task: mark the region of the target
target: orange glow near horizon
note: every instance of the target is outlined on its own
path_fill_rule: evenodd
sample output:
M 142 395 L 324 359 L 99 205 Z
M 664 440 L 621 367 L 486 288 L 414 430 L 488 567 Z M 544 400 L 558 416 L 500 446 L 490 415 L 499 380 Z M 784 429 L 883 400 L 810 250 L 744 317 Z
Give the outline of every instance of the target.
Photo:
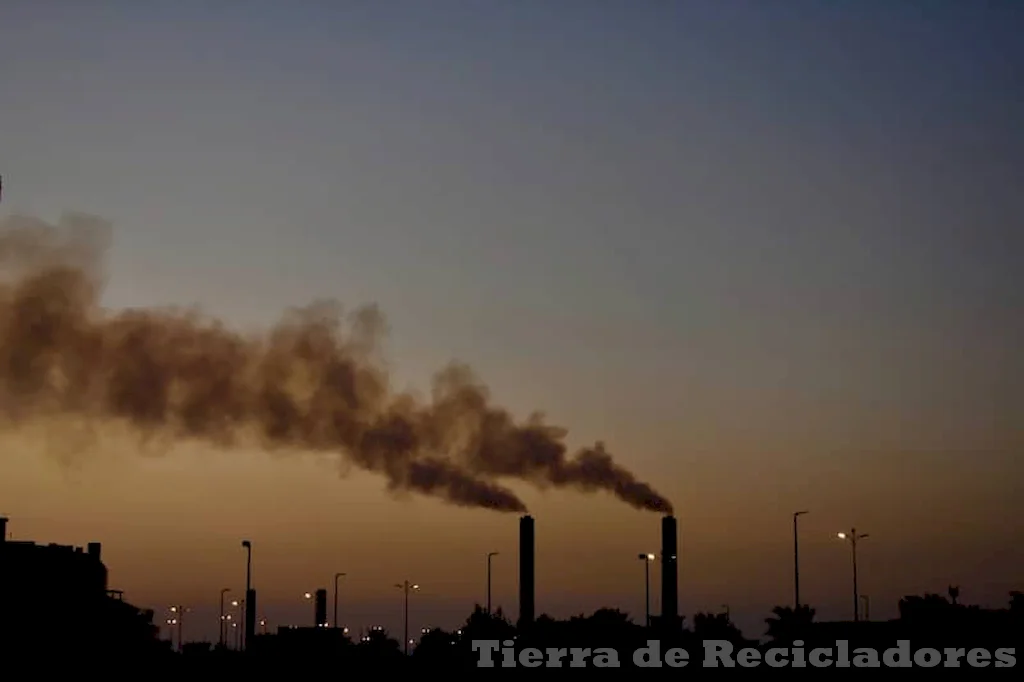
M 517 608 L 517 515 L 462 509 L 414 494 L 398 499 L 385 491 L 383 480 L 362 472 L 342 475 L 329 457 L 214 451 L 185 444 L 161 455 L 140 457 L 116 437 L 98 451 L 56 460 L 38 435 L 30 432 L 0 438 L 6 456 L 0 492 L 12 537 L 73 544 L 101 541 L 112 584 L 139 605 L 213 602 L 221 586 L 243 589 L 244 558 L 238 549 L 239 537 L 251 538 L 254 546 L 254 581 L 265 609 L 293 613 L 297 595 L 321 586 L 330 590 L 333 573 L 347 572 L 342 589 L 346 608 L 395 620 L 393 584 L 407 578 L 425 587 L 414 598 L 429 622 L 458 619 L 483 600 L 486 553 L 494 551 L 493 601 L 514 618 Z M 916 489 L 898 475 L 901 465 L 881 459 L 853 470 L 813 471 L 814 485 L 794 487 L 792 461 L 737 468 L 714 462 L 662 464 L 636 473 L 658 483 L 676 504 L 680 527 L 680 598 L 683 614 L 731 604 L 734 615 L 749 611 L 753 622 L 773 605 L 791 602 L 791 514 L 794 507 L 811 509 L 800 524 L 803 601 L 818 607 L 824 617 L 844 618 L 848 591 L 848 553 L 835 543 L 835 527 L 853 519 L 872 536 L 860 553 L 862 592 L 871 595 L 873 613 L 886 618 L 902 595 L 943 590 L 947 584 L 971 585 L 969 596 L 998 604 L 1012 585 L 1021 556 L 1011 543 L 1012 528 L 991 523 L 1006 512 L 1006 498 L 993 493 L 992 483 L 970 478 L 966 470 L 937 469 Z M 636 566 L 637 551 L 660 547 L 659 515 L 634 510 L 608 496 L 565 491 L 539 491 L 515 484 L 537 519 L 537 611 L 566 615 L 609 605 L 639 614 L 643 578 Z

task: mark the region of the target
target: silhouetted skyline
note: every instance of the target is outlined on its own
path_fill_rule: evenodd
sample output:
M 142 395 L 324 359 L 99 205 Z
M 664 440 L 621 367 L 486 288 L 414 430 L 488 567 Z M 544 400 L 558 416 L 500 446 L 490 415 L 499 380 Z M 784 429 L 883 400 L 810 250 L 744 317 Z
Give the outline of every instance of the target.
M 384 626 L 344 627 L 328 619 L 328 589 L 319 588 L 303 597 L 313 605 L 312 622 L 273 626 L 249 609 L 257 603 L 256 590 L 247 590 L 244 602 L 232 600 L 230 613 L 221 601 L 220 621 L 235 638 L 219 635 L 217 643 L 205 639 L 190 629 L 197 623 L 195 610 L 183 604 L 171 605 L 162 624 L 166 637 L 159 640 L 161 625 L 155 609 L 141 610 L 124 599 L 122 591 L 110 589 L 100 543 L 90 543 L 87 548 L 7 540 L 2 532 L 8 519 L 0 517 L 0 642 L 10 663 L 23 653 L 42 649 L 74 657 L 85 665 L 117 655 L 142 661 L 179 660 L 202 666 L 211 653 L 221 659 L 244 655 L 240 662 L 261 663 L 317 660 L 336 663 L 371 662 L 377 665 L 472 667 L 492 659 L 481 647 L 504 659 L 508 651 L 522 663 L 530 649 L 567 652 L 574 666 L 598 656 L 602 665 L 631 667 L 638 664 L 637 653 L 676 665 L 686 653 L 699 666 L 708 666 L 709 655 L 733 658 L 735 650 L 744 649 L 745 668 L 752 659 L 782 654 L 796 666 L 795 646 L 802 651 L 803 666 L 862 666 L 878 655 L 887 667 L 895 665 L 893 655 L 907 658 L 902 665 L 1016 666 L 1016 646 L 1024 628 L 1024 594 L 1014 590 L 1004 608 L 988 609 L 962 604 L 960 586 L 948 586 L 948 599 L 931 593 L 899 600 L 899 619 L 875 621 L 856 610 L 852 621 L 821 622 L 810 605 L 776 606 L 765 620 L 765 636 L 745 634 L 733 623 L 728 605 L 719 613 L 695 612 L 692 627 L 677 617 L 673 580 L 665 580 L 661 614 L 640 625 L 623 610 L 609 607 L 561 621 L 534 613 L 534 518 L 520 518 L 520 613 L 515 626 L 500 608 L 492 612 L 477 605 L 458 628 L 423 627 L 418 633 L 408 628 L 409 597 L 421 587 L 407 580 L 394 586 L 402 591 L 405 612 L 399 641 Z M 675 565 L 675 518 L 667 516 L 662 519 L 662 566 Z M 53 624 L 66 612 L 89 627 L 63 628 Z M 238 610 L 244 611 L 245 635 L 239 630 Z M 853 534 L 851 547 L 869 534 Z
M 859 550 L 861 586 L 876 619 L 895 617 L 900 598 L 960 585 L 970 602 L 999 608 L 1023 571 L 1024 552 L 1008 519 L 1021 516 L 1023 348 L 1020 177 L 1024 176 L 1021 3 L 760 2 L 610 3 L 464 3 L 454 0 L 209 6 L 189 0 L 163 7 L 113 0 L 100 11 L 85 3 L 10 1 L 0 9 L 0 221 L 19 215 L 58 224 L 62 210 L 94 215 L 113 224 L 99 299 L 105 320 L 165 306 L 198 307 L 240 334 L 269 329 L 286 309 L 326 298 L 341 300 L 344 316 L 372 305 L 389 321 L 379 352 L 392 389 L 430 403 L 433 375 L 452 361 L 468 365 L 518 424 L 538 410 L 565 429 L 568 454 L 602 443 L 618 464 L 670 503 L 679 525 L 681 613 L 722 611 L 748 632 L 776 605 L 792 603 L 791 513 L 801 508 L 801 594 L 824 621 L 845 618 L 850 611 L 849 548 L 834 534 L 855 527 L 872 535 Z M 562 618 L 613 604 L 634 615 L 644 612 L 641 554 L 660 551 L 659 517 L 613 498 L 501 480 L 507 514 L 461 508 L 413 494 L 397 501 L 382 476 L 317 455 L 138 441 L 121 426 L 99 428 L 96 452 L 83 454 L 84 425 L 69 419 L 0 430 L 0 512 L 16 520 L 14 536 L 83 546 L 102 540 L 113 585 L 141 605 L 184 604 L 216 614 L 219 589 L 243 597 L 240 539 L 252 539 L 258 600 L 274 623 L 306 618 L 304 595 L 346 571 L 340 603 L 353 620 L 400 628 L 402 608 L 392 585 L 408 578 L 424 586 L 411 607 L 417 626 L 456 624 L 485 596 L 486 555 L 494 550 L 493 602 L 512 614 L 516 606 L 516 518 L 523 507 L 537 519 L 536 609 Z M 652 602 L 658 611 L 660 576 L 654 565 Z

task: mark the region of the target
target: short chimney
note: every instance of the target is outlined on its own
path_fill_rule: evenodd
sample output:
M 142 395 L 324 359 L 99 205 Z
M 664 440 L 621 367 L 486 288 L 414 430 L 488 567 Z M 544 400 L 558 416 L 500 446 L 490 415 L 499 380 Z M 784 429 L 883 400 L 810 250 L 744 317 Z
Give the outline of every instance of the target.
M 315 623 L 316 627 L 327 627 L 327 589 L 317 589 L 315 595 Z
M 101 543 L 97 542 L 90 542 L 87 546 L 87 551 L 88 555 L 98 561 L 101 560 Z
M 7 536 L 7 524 L 9 519 L 6 517 L 0 516 L 0 543 L 6 542 Z

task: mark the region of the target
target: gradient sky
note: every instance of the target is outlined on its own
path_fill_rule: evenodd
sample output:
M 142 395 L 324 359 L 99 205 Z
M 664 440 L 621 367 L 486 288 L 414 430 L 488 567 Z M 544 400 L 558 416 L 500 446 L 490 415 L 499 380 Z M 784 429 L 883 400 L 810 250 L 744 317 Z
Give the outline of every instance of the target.
M 965 600 L 1001 606 L 1024 568 L 1021 531 L 1024 436 L 1024 128 L 1024 5 L 1018 2 L 653 0 L 298 2 L 94 2 L 7 0 L 0 5 L 0 167 L 5 187 L 0 214 L 24 213 L 56 221 L 64 209 L 95 213 L 115 224 L 105 302 L 112 307 L 196 304 L 240 327 L 268 325 L 288 306 L 333 296 L 350 305 L 377 301 L 392 323 L 388 349 L 398 387 L 428 390 L 431 373 L 453 358 L 471 363 L 517 415 L 543 408 L 581 446 L 602 438 L 620 460 L 676 502 L 681 531 L 681 611 L 729 609 L 752 636 L 771 605 L 792 601 L 790 512 L 803 508 L 803 595 L 825 619 L 849 616 L 849 554 L 833 532 L 853 526 L 872 535 L 860 551 L 862 591 L 872 596 L 872 616 L 892 616 L 899 596 L 961 584 Z M 140 605 L 194 604 L 196 633 L 215 634 L 217 592 L 244 581 L 243 536 L 253 539 L 262 612 L 275 624 L 310 619 L 300 595 L 347 571 L 341 598 L 345 624 L 401 626 L 401 600 L 393 582 L 420 581 L 410 627 L 455 625 L 485 593 L 485 554 L 497 550 L 494 599 L 516 614 L 516 518 L 413 498 L 397 501 L 369 474 L 338 475 L 335 462 L 193 449 L 144 458 L 113 437 L 102 456 L 76 456 L 70 468 L 51 456 L 59 435 L 30 432 L 0 437 L 0 506 L 15 537 L 69 543 L 102 541 L 113 584 Z M 538 522 L 538 609 L 561 617 L 611 603 L 643 616 L 643 569 L 635 554 L 659 549 L 659 519 L 598 495 L 522 489 Z

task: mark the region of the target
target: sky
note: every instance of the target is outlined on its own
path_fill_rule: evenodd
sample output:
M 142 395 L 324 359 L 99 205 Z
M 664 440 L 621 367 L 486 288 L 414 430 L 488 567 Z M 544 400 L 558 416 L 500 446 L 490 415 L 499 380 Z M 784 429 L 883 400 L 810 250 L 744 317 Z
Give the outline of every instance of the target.
M 433 373 L 455 358 L 476 368 L 498 400 L 522 418 L 537 409 L 568 429 L 573 447 L 603 441 L 619 460 L 673 501 L 680 521 L 681 612 L 728 610 L 754 636 L 772 605 L 792 602 L 792 511 L 801 510 L 801 594 L 825 620 L 851 615 L 849 550 L 834 534 L 852 526 L 871 535 L 859 549 L 860 582 L 874 617 L 894 617 L 900 596 L 961 585 L 964 600 L 1002 606 L 1024 567 L 1020 538 L 1024 397 L 1024 192 L 1023 6 L 1015 2 L 665 0 L 294 2 L 92 2 L 8 0 L 0 8 L 0 215 L 25 214 L 56 222 L 65 210 L 95 214 L 114 224 L 103 302 L 111 308 L 194 305 L 240 329 L 265 328 L 291 306 L 331 297 L 350 307 L 377 302 L 390 321 L 387 355 L 396 387 L 428 391 Z M 55 459 L 52 431 L 0 433 L 0 507 L 15 538 L 76 544 L 101 540 L 112 582 L 132 602 L 162 611 L 170 604 L 190 605 L 195 636 L 215 636 L 219 589 L 244 589 L 243 538 L 252 539 L 261 613 L 274 625 L 313 618 L 302 596 L 342 573 L 342 623 L 400 629 L 402 580 L 423 583 L 410 608 L 410 628 L 456 625 L 486 593 L 486 553 L 495 551 L 494 601 L 516 617 L 516 516 L 456 508 L 416 495 L 397 500 L 373 475 L 346 471 L 329 457 L 212 451 L 189 444 L 157 457 L 113 436 L 100 452 Z M 538 611 L 564 617 L 611 604 L 643 617 L 643 571 L 636 553 L 659 550 L 659 518 L 602 495 L 514 486 L 537 519 Z

